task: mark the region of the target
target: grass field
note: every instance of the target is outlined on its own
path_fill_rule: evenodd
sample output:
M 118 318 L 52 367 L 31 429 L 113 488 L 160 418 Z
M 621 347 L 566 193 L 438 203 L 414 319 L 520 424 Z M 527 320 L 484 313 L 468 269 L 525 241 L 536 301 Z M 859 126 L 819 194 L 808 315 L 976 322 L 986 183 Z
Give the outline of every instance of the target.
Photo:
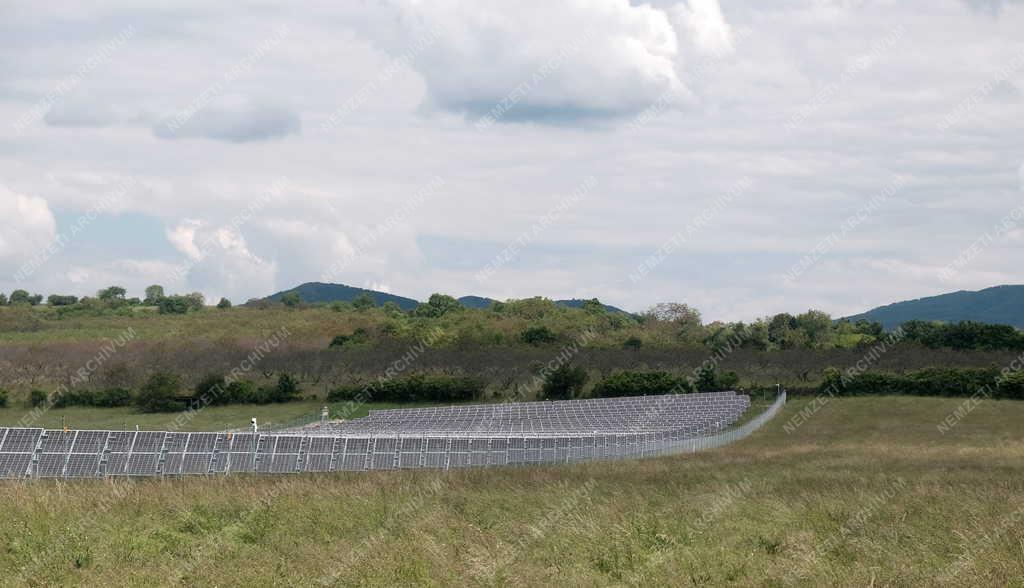
M 1024 586 L 1024 403 L 985 400 L 944 435 L 937 427 L 962 401 L 925 398 L 833 399 L 788 433 L 785 424 L 811 401 L 797 398 L 762 431 L 733 446 L 704 454 L 573 466 L 454 471 L 379 472 L 310 476 L 60 483 L 0 483 L 0 581 L 8 585 L 493 585 Z

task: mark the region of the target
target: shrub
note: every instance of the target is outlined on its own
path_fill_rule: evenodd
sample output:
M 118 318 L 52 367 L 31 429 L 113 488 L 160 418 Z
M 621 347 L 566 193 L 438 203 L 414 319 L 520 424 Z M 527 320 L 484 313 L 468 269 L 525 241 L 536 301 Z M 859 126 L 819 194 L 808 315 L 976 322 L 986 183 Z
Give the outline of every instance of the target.
M 718 372 L 714 366 L 707 366 L 697 370 L 695 383 L 697 390 L 704 392 L 734 390 L 737 386 L 739 382 L 739 375 L 732 371 Z
M 5 389 L 0 389 L 0 408 L 4 408 L 7 407 L 8 401 L 8 393 Z
M 1003 378 L 997 368 L 931 368 L 900 374 L 873 372 L 846 374 L 834 368 L 827 368 L 824 373 L 824 378 L 818 393 L 843 396 L 866 395 L 902 395 L 956 397 L 969 397 L 979 393 L 1008 398 L 1018 397 L 1020 384 L 1015 374 Z
M 1024 371 L 1015 371 L 1001 376 L 997 384 L 997 396 L 1001 398 L 1006 398 L 1024 400 Z
M 269 389 L 268 402 L 279 403 L 288 402 L 299 399 L 300 392 L 297 381 L 289 374 L 284 373 L 279 376 L 276 386 Z
M 159 299 L 157 303 L 160 314 L 186 314 L 191 306 L 189 300 L 182 296 L 175 295 L 173 296 L 167 296 Z
M 581 396 L 583 388 L 587 380 L 587 373 L 583 368 L 567 365 L 563 365 L 547 374 L 541 392 L 542 398 L 553 400 L 575 398 Z
M 637 337 L 629 337 L 623 344 L 624 349 L 636 351 L 640 350 L 643 344 L 642 340 Z
M 694 391 L 693 385 L 685 378 L 678 377 L 663 371 L 646 372 L 628 371 L 620 371 L 604 379 L 595 386 L 592 392 L 593 397 L 612 397 L 657 395 L 675 393 L 688 393 Z
M 281 298 L 281 302 L 286 306 L 290 308 L 295 308 L 301 303 L 301 299 L 299 293 L 295 292 L 289 292 L 284 294 Z
M 526 329 L 520 333 L 520 340 L 526 344 L 535 345 L 549 344 L 557 341 L 557 337 L 547 326 L 535 326 Z
M 179 378 L 175 375 L 163 372 L 158 372 L 153 374 L 142 388 L 136 400 L 137 407 L 143 412 L 173 412 L 182 407 L 177 398 L 181 386 Z
M 404 378 L 394 379 L 365 386 L 354 384 L 337 387 L 328 394 L 328 401 L 335 402 L 358 399 L 371 400 L 375 402 L 457 402 L 474 400 L 482 397 L 486 384 L 482 379 L 472 377 L 452 376 L 415 375 Z
M 34 389 L 30 391 L 29 398 L 30 405 L 34 408 L 42 406 L 47 403 L 48 399 L 48 394 L 42 390 Z
M 461 303 L 452 296 L 436 293 L 429 297 L 428 301 L 417 306 L 413 312 L 414 316 L 429 318 L 438 318 L 450 312 L 457 312 L 464 309 Z
M 51 306 L 66 306 L 76 304 L 78 301 L 78 297 L 71 295 L 58 295 L 54 294 L 47 297 L 47 304 Z
M 193 402 L 199 406 L 228 404 L 231 400 L 227 392 L 227 385 L 224 377 L 216 374 L 210 374 L 203 378 L 194 388 L 194 393 Z
M 222 309 L 227 309 L 232 307 L 232 303 L 226 298 L 222 297 L 216 306 L 217 308 Z
M 339 335 L 334 337 L 329 345 L 329 348 L 340 347 L 365 343 L 369 338 L 368 332 L 362 328 L 358 328 L 350 335 Z

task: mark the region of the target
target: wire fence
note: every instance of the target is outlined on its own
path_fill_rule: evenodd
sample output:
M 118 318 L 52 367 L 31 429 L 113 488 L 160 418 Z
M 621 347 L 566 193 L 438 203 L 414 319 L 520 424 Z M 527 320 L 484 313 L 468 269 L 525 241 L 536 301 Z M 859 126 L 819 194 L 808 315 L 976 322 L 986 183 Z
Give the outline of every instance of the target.
M 635 458 L 702 451 L 727 445 L 749 436 L 774 417 L 787 401 L 784 390 L 767 410 L 741 426 L 709 435 L 690 436 L 684 431 L 661 431 L 652 433 L 545 435 L 541 436 L 365 435 L 337 436 L 225 432 L 195 433 L 140 431 L 51 430 L 20 428 L 0 428 L 0 479 L 144 477 L 150 476 L 221 475 L 252 473 L 274 474 L 428 468 L 443 469 L 498 466 L 555 464 L 614 459 Z

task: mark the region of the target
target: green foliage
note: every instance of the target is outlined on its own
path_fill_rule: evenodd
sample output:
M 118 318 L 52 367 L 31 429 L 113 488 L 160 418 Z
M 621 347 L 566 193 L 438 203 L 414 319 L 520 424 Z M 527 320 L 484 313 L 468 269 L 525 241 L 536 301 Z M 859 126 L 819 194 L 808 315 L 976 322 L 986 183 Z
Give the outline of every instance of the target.
M 129 406 L 134 402 L 130 391 L 124 388 L 116 387 L 98 390 L 67 390 L 53 398 L 53 408 L 63 408 L 71 406 L 77 406 L 109 408 Z M 33 404 L 34 407 L 46 403 L 46 392 L 39 391 L 41 396 L 32 396 L 32 402 L 40 401 L 39 405 Z
M 2 306 L 7 305 L 8 301 L 6 294 L 2 293 L 0 293 L 0 306 Z
M 1004 377 L 997 368 L 931 368 L 900 374 L 895 374 L 880 372 L 844 373 L 837 369 L 832 368 L 826 370 L 818 393 L 845 396 L 880 395 L 936 396 L 945 397 L 968 397 L 976 395 L 1003 398 L 1024 399 L 1024 380 L 1019 371 Z
M 329 345 L 329 348 L 358 345 L 365 343 L 369 340 L 369 335 L 365 328 L 358 328 L 350 335 L 338 335 L 334 337 Z
M 167 296 L 160 299 L 158 303 L 159 314 L 185 314 L 190 310 L 198 310 L 202 308 L 203 302 L 201 295 L 190 294 L 185 296 L 177 295 Z
M 351 305 L 356 310 L 367 310 L 376 306 L 376 302 L 370 294 L 364 292 L 351 301 Z M 392 301 L 391 304 L 395 304 Z
M 293 291 L 285 293 L 281 298 L 281 302 L 286 306 L 290 308 L 294 308 L 300 306 L 301 300 L 299 293 Z
M 732 371 L 719 372 L 712 364 L 708 366 L 702 366 L 696 373 L 695 383 L 697 390 L 704 392 L 735 390 L 739 382 L 739 375 Z
M 21 289 L 17 289 L 10 294 L 9 303 L 10 305 L 27 304 L 25 305 L 31 304 L 31 297 L 28 291 Z
M 181 409 L 181 403 L 177 400 L 181 386 L 179 378 L 175 375 L 165 372 L 157 372 L 152 374 L 140 391 L 136 401 L 137 407 L 143 412 L 171 412 Z
M 276 385 L 272 388 L 268 397 L 269 402 L 276 403 L 282 403 L 300 399 L 300 391 L 297 380 L 287 373 L 282 373 L 279 377 Z
M 483 395 L 486 383 L 482 379 L 462 376 L 415 375 L 403 378 L 398 378 L 366 385 L 347 385 L 336 388 L 329 393 L 328 400 L 332 402 L 355 400 L 379 402 L 462 402 L 480 399 Z
M 97 294 L 97 298 L 105 301 L 124 300 L 126 296 L 126 289 L 119 286 L 111 286 L 101 290 Z
M 583 389 L 588 378 L 586 371 L 581 367 L 565 364 L 548 373 L 541 390 L 541 397 L 548 400 L 561 400 L 581 397 Z
M 581 309 L 590 314 L 605 314 L 606 310 L 603 304 L 596 298 L 583 301 Z
M 439 318 L 451 312 L 457 312 L 465 309 L 454 297 L 443 294 L 436 293 L 431 295 L 427 302 L 419 305 L 414 311 L 414 315 L 418 317 L 433 318 Z
M 630 350 L 637 351 L 641 349 L 643 345 L 643 341 L 637 337 L 630 337 L 623 342 L 623 348 Z
M 71 295 L 58 295 L 54 294 L 47 297 L 47 304 L 54 307 L 59 306 L 69 306 L 78 303 L 78 297 Z
M 621 371 L 612 374 L 601 381 L 595 386 L 591 393 L 592 397 L 615 397 L 657 395 L 694 392 L 694 387 L 686 378 L 675 376 L 667 372 L 659 371 L 646 372 L 634 371 Z
M 976 349 L 989 350 L 1008 349 L 1015 350 L 1024 349 L 1024 333 L 1009 325 L 986 324 L 972 321 L 964 321 L 953 324 L 913 320 L 902 325 L 905 340 L 917 342 L 931 348 Z
M 6 408 L 8 404 L 8 392 L 4 389 L 0 389 L 0 408 Z
M 47 404 L 49 395 L 45 391 L 37 389 L 30 390 L 29 399 L 30 406 L 34 408 L 43 406 Z
M 530 327 L 522 331 L 519 337 L 522 342 L 534 346 L 553 343 L 558 340 L 557 336 L 545 325 Z
M 232 307 L 231 301 L 224 297 L 222 297 L 216 306 L 219 309 L 228 309 Z
M 154 306 L 158 304 L 160 299 L 162 299 L 165 295 L 164 288 L 160 285 L 154 285 L 156 284 L 148 286 L 145 290 L 145 297 L 143 303 L 149 306 Z

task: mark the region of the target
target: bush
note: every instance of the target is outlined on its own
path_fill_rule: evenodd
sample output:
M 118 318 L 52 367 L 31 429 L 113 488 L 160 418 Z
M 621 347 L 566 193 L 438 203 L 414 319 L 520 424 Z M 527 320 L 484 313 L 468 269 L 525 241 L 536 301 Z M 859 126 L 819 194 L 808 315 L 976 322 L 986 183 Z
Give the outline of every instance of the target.
M 563 365 L 548 373 L 541 390 L 541 397 L 549 400 L 570 399 L 580 397 L 584 386 L 587 380 L 587 373 L 583 368 L 567 365 Z
M 666 372 L 659 371 L 649 372 L 623 371 L 613 374 L 599 382 L 592 391 L 592 396 L 605 398 L 612 397 L 658 395 L 676 393 L 687 393 L 695 391 L 693 385 L 685 378 L 675 376 Z
M 997 396 L 1001 398 L 1006 398 L 1024 400 L 1024 371 L 1015 371 L 1002 376 L 997 383 Z
M 623 348 L 629 350 L 637 351 L 641 349 L 643 344 L 642 340 L 637 337 L 629 337 L 623 344 Z
M 227 309 L 232 307 L 232 303 L 226 298 L 222 297 L 216 306 L 217 308 L 222 309 Z
M 870 395 L 897 395 L 959 397 L 969 397 L 979 393 L 999 398 L 1023 398 L 1021 376 L 1015 373 L 1003 378 L 997 368 L 932 368 L 901 374 L 874 372 L 847 375 L 835 368 L 827 368 L 824 374 L 824 379 L 818 393 L 843 396 Z
M 191 307 L 190 301 L 185 296 L 167 296 L 159 299 L 157 303 L 160 314 L 186 314 Z
M 34 389 L 30 391 L 29 400 L 31 407 L 36 408 L 45 405 L 48 401 L 48 394 L 42 390 Z
M 365 386 L 356 384 L 341 386 L 331 391 L 328 396 L 328 401 L 335 402 L 362 399 L 366 401 L 383 402 L 458 402 L 474 400 L 482 397 L 486 384 L 482 379 L 470 377 L 414 375 L 404 378 L 390 380 Z
M 549 344 L 557 341 L 557 336 L 549 329 L 545 326 L 534 326 L 526 329 L 520 333 L 520 340 L 527 344 L 534 345 Z
M 735 390 L 739 382 L 739 375 L 732 371 L 718 372 L 713 365 L 699 369 L 696 373 L 696 389 L 703 392 L 724 391 Z
M 364 343 L 369 339 L 369 335 L 366 329 L 358 328 L 350 335 L 339 335 L 334 337 L 329 345 L 329 348 L 341 347 L 351 345 L 356 345 Z
M 267 397 L 267 401 L 273 403 L 281 403 L 288 402 L 299 399 L 300 392 L 297 381 L 289 374 L 284 373 L 279 376 L 277 385 L 269 389 L 269 393 Z
M 0 389 L 0 408 L 4 408 L 7 407 L 8 401 L 8 393 L 5 389 Z
M 182 408 L 178 399 L 178 395 L 181 385 L 179 378 L 175 375 L 163 372 L 158 372 L 153 374 L 142 388 L 136 400 L 137 407 L 143 412 L 172 412 Z
M 216 374 L 210 374 L 203 378 L 195 387 L 193 401 L 198 406 L 229 404 L 231 400 L 227 392 L 227 385 L 224 377 Z

